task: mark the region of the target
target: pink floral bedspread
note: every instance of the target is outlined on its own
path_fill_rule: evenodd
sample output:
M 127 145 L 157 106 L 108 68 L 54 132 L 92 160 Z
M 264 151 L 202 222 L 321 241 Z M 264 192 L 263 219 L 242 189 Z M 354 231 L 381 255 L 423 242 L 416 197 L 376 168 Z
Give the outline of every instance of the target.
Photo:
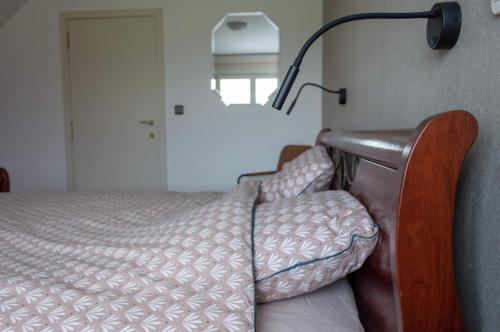
M 215 193 L 195 194 L 164 193 L 110 194 L 0 194 L 0 331 L 254 331 L 254 283 L 251 233 L 252 229 L 252 212 L 258 192 L 257 183 L 247 182 L 225 195 Z

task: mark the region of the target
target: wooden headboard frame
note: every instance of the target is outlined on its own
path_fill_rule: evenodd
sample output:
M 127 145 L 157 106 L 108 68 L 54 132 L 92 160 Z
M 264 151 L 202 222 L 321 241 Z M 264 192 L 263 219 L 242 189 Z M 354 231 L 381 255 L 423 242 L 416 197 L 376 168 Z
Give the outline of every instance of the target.
M 452 228 L 454 216 L 455 194 L 460 171 L 464 158 L 477 137 L 478 125 L 473 115 L 464 111 L 452 111 L 428 118 L 415 129 L 374 131 L 332 132 L 324 129 L 318 137 L 317 142 L 345 155 L 356 156 L 355 174 L 351 181 L 350 188 L 345 188 L 364 204 L 380 230 L 379 242 L 374 252 L 360 269 L 349 277 L 355 295 L 361 321 L 367 331 L 426 331 L 462 331 L 462 324 L 454 277 L 452 251 Z M 339 182 L 335 186 L 338 190 Z

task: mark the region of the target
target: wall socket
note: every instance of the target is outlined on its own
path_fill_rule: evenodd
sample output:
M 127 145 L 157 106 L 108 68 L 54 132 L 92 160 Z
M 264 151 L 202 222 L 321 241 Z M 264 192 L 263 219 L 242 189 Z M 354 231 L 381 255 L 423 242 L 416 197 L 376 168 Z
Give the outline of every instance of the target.
M 492 12 L 496 15 L 500 15 L 500 0 L 491 0 L 491 8 Z
M 174 108 L 174 114 L 177 115 L 183 115 L 184 113 L 184 105 L 175 105 Z

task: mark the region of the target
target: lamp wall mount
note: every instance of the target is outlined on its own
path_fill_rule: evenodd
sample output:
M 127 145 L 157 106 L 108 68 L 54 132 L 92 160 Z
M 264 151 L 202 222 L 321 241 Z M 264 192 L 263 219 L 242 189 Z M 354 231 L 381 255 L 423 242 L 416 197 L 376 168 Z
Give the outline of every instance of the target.
M 346 104 L 347 100 L 347 90 L 346 88 L 342 88 L 338 90 L 338 100 L 339 104 L 344 105 Z
M 445 2 L 441 3 L 437 3 L 432 7 L 431 12 L 435 12 L 439 14 L 436 17 L 428 19 L 427 28 L 427 41 L 430 48 L 435 50 L 438 49 L 449 49 L 453 48 L 458 40 L 460 34 L 462 19 L 461 8 L 457 2 Z

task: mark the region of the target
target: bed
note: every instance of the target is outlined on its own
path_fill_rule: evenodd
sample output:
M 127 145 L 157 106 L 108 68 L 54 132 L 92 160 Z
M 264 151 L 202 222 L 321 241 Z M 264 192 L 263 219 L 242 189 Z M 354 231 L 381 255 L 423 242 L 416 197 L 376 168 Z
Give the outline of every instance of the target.
M 343 189 L 348 191 L 364 205 L 379 229 L 378 243 L 374 251 L 361 268 L 340 281 L 311 293 L 290 299 L 257 306 L 255 325 L 258 331 L 453 331 L 463 330 L 453 271 L 452 234 L 455 193 L 462 163 L 477 136 L 478 126 L 474 116 L 464 111 L 452 111 L 427 118 L 416 128 L 399 130 L 335 132 L 325 129 L 318 136 L 316 143 L 327 147 L 331 154 L 337 174 L 331 189 Z M 139 212 L 161 221 L 160 215 L 171 208 L 157 203 L 169 195 L 181 208 L 206 206 L 220 198 L 222 194 L 154 194 L 150 193 L 113 195 L 103 199 L 103 194 L 80 194 L 58 195 L 8 193 L 0 195 L 0 222 L 12 228 L 9 234 L 24 236 L 13 221 L 52 215 L 63 202 L 79 207 L 74 212 L 76 222 L 73 227 L 78 228 L 78 219 L 93 219 L 87 215 L 102 213 L 97 207 L 102 200 L 106 202 L 108 211 L 115 211 L 118 205 L 121 214 L 110 217 L 111 223 L 115 222 L 119 231 L 124 220 L 134 221 Z M 22 277 L 10 294 L 0 299 L 0 330 L 13 331 L 12 325 L 27 331 L 36 331 L 45 329 L 42 323 L 29 316 L 8 316 L 8 301 L 16 300 L 14 293 L 27 279 Z M 108 239 L 104 226 L 101 233 L 89 233 L 86 244 L 97 246 Z M 17 268 L 7 256 L 5 242 L 0 259 L 0 267 L 4 272 L 8 260 L 11 279 Z M 251 212 L 252 208 L 241 200 L 231 198 L 225 208 L 237 205 L 242 208 L 235 214 L 240 217 L 245 209 Z M 252 329 L 254 310 L 249 300 L 249 306 L 240 313 L 249 319 L 248 331 Z M 164 326 L 161 321 L 149 321 L 138 330 L 152 331 Z M 0 176 L 0 188 L 9 189 L 7 171 L 1 171 Z M 118 330 L 118 324 L 108 318 L 108 324 L 99 325 L 102 330 Z M 92 330 L 90 326 L 86 327 L 68 324 L 66 331 Z M 141 236 L 138 246 L 150 242 L 155 243 L 156 237 Z M 56 236 L 60 232 L 54 220 L 49 236 Z M 251 190 L 240 190 L 236 195 L 252 197 Z M 179 330 L 199 330 L 194 322 Z M 226 330 L 246 330 L 244 326 L 229 326 Z M 119 236 L 111 239 L 119 242 L 127 233 L 118 231 Z M 36 253 L 24 257 L 32 265 Z M 28 232 L 36 232 L 37 224 L 31 224 Z M 243 250 L 247 241 L 242 238 L 242 245 L 234 250 Z M 86 203 L 95 202 L 90 212 Z M 153 230 L 163 230 L 158 222 Z M 99 254 L 106 251 L 92 247 Z M 249 247 L 240 253 L 247 256 Z M 176 218 L 182 218 L 184 213 L 178 212 Z M 68 323 L 76 320 L 68 315 Z M 227 321 L 233 313 L 227 312 Z M 16 278 L 8 280 L 15 284 Z M 20 313 L 27 312 L 19 307 Z M 70 203 L 76 199 L 78 204 Z

